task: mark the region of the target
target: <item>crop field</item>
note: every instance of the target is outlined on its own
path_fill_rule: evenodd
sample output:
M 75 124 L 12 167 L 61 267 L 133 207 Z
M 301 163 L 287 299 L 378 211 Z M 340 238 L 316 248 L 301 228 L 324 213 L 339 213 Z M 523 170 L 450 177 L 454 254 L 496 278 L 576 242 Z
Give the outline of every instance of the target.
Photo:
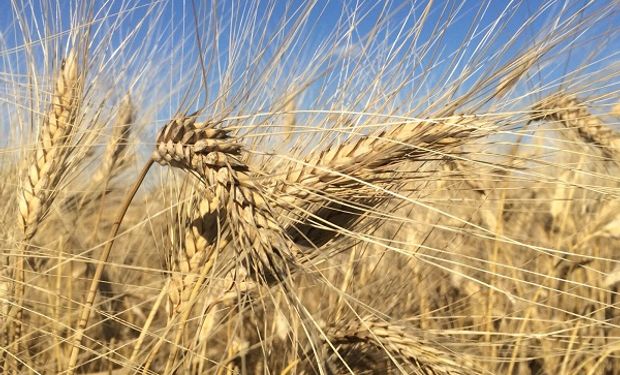
M 253 374 L 620 375 L 620 4 L 618 0 L 472 1 L 246 0 L 0 0 L 0 374 L 214 374 Z

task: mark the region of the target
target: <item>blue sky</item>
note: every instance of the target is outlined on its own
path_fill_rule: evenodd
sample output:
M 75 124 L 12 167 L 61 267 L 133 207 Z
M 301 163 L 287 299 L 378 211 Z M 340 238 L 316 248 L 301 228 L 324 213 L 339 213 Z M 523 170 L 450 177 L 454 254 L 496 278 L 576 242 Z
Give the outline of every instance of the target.
M 122 25 L 116 32 L 127 32 L 136 26 L 153 6 L 161 13 L 161 27 L 172 32 L 173 38 L 177 40 L 191 32 L 193 27 L 194 5 L 198 8 L 198 14 L 205 15 L 212 9 L 212 3 L 217 3 L 218 15 L 228 17 L 232 11 L 239 13 L 242 8 L 248 9 L 252 3 L 258 3 L 258 18 L 264 20 L 271 30 L 275 30 L 285 16 L 295 15 L 295 11 L 308 2 L 298 1 L 222 1 L 221 2 L 181 0 L 157 1 L 143 0 L 94 0 L 96 24 L 103 23 L 122 14 Z M 396 27 L 405 22 L 412 26 L 422 13 L 427 2 L 423 1 L 317 1 L 309 17 L 312 21 L 306 26 L 312 30 L 312 38 L 317 42 L 329 35 L 338 23 L 356 13 L 356 19 L 361 20 L 356 27 L 356 35 L 362 36 L 368 33 L 375 24 L 389 14 L 387 23 Z M 54 30 L 69 30 L 71 22 L 71 12 L 89 2 L 62 0 L 58 1 L 42 0 L 0 0 L 0 28 L 4 40 L 3 53 L 23 44 L 20 27 L 15 26 L 19 23 L 19 18 L 25 20 L 31 34 L 36 34 L 37 27 L 42 29 L 44 14 L 54 21 Z M 458 47 L 471 26 L 473 16 L 479 12 L 483 11 L 482 24 L 493 22 L 506 8 L 514 9 L 514 16 L 508 19 L 507 29 L 515 29 L 541 7 L 542 1 L 434 1 L 425 30 L 427 36 L 437 24 L 446 20 L 439 16 L 443 7 L 459 9 L 459 19 L 451 25 L 449 36 L 445 41 L 447 50 L 452 50 Z M 555 1 L 547 12 L 551 18 L 565 5 L 562 1 Z M 570 1 L 571 7 L 575 8 L 587 1 Z M 533 31 L 545 21 L 546 17 L 542 17 L 533 26 Z M 506 38 L 510 36 L 510 32 L 501 35 Z M 412 13 L 416 16 L 411 17 L 411 9 L 415 9 Z M 174 20 L 175 26 L 171 25 L 170 20 Z M 610 27 L 620 27 L 618 23 Z
M 230 41 L 236 39 L 249 22 L 256 22 L 255 32 L 246 42 L 246 48 L 261 41 L 266 50 L 265 58 L 256 65 L 268 64 L 278 46 L 285 40 L 309 2 L 297 1 L 199 1 L 181 0 L 159 1 L 96 0 L 92 8 L 95 20 L 92 26 L 94 45 L 103 45 L 111 56 L 122 43 L 128 43 L 123 48 L 126 54 L 138 53 L 144 55 L 139 66 L 129 67 L 137 72 L 157 54 L 148 49 L 158 50 L 161 55 L 168 55 L 167 69 L 180 80 L 198 63 L 195 21 L 199 24 L 198 33 L 202 38 L 203 48 L 213 42 L 213 17 L 219 18 L 218 29 L 221 35 L 218 40 L 219 56 L 205 52 L 205 59 L 225 59 Z M 419 61 L 405 48 L 395 54 L 399 60 L 410 62 L 407 66 L 414 76 L 416 68 L 422 70 L 435 61 L 445 61 L 427 75 L 439 83 L 449 78 L 449 62 L 460 59 L 457 71 L 463 67 L 485 37 L 484 30 L 499 19 L 502 26 L 499 32 L 493 34 L 492 47 L 485 53 L 490 59 L 483 64 L 498 65 L 512 56 L 499 56 L 493 60 L 492 53 L 502 48 L 523 24 L 540 10 L 545 9 L 515 42 L 515 51 L 532 43 L 538 33 L 550 24 L 563 11 L 566 19 L 588 1 L 557 1 L 545 2 L 528 0 L 521 1 L 434 1 L 417 43 L 421 44 L 434 38 L 437 30 L 445 26 L 450 18 L 450 25 L 435 48 L 435 55 Z M 426 1 L 341 1 L 317 1 L 303 24 L 295 35 L 298 45 L 283 57 L 284 63 L 291 62 L 290 75 L 303 68 L 300 63 L 311 59 L 317 50 L 329 38 L 353 28 L 349 43 L 354 46 L 364 45 L 366 36 L 380 23 L 380 31 L 373 38 L 375 45 L 392 45 L 402 35 L 419 23 L 426 6 Z M 69 30 L 75 22 L 72 15 L 86 9 L 84 1 L 14 0 L 0 0 L 0 70 L 23 73 L 24 34 L 24 27 L 34 45 L 56 40 L 65 45 Z M 576 67 L 590 51 L 584 48 L 574 48 L 563 66 L 552 67 L 548 79 L 561 76 L 565 70 Z M 596 29 L 589 29 L 588 34 L 597 35 L 620 29 L 619 19 L 616 15 L 596 24 Z M 599 54 L 617 54 L 620 49 L 618 38 L 609 38 L 608 43 Z M 609 2 L 596 0 L 593 7 L 579 16 L 583 17 Z M 279 35 L 273 43 L 267 41 L 275 35 Z M 588 38 L 587 34 L 578 36 L 584 40 Z M 413 45 L 413 37 L 405 42 Z

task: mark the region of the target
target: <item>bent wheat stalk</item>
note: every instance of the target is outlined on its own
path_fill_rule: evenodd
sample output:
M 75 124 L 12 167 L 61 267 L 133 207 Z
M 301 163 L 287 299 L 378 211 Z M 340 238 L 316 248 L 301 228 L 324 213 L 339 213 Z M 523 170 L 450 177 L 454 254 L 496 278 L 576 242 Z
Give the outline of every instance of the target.
M 97 266 L 90 285 L 85 302 L 81 310 L 77 328 L 74 335 L 70 357 L 66 373 L 70 375 L 74 374 L 76 367 L 81 344 L 89 320 L 92 313 L 94 301 L 96 297 L 100 281 L 104 271 L 105 265 L 109 256 L 123 219 L 130 205 L 146 175 L 153 164 L 153 159 L 149 159 L 144 166 L 133 186 L 127 194 L 114 221 L 105 246 L 97 262 Z

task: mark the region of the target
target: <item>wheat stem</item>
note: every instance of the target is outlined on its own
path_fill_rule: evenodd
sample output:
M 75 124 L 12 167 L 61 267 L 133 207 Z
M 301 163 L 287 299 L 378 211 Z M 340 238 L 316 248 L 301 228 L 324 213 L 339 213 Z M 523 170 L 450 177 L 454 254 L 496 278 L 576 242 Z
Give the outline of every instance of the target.
M 133 186 L 128 192 L 122 205 L 114 221 L 104 249 L 99 258 L 96 269 L 87 294 L 86 300 L 81 310 L 77 328 L 73 338 L 72 347 L 67 372 L 68 375 L 72 375 L 75 371 L 81 344 L 92 310 L 95 298 L 97 294 L 99 282 L 103 273 L 105 266 L 123 219 L 132 201 L 148 172 L 153 164 L 153 159 L 149 159 L 144 166 Z

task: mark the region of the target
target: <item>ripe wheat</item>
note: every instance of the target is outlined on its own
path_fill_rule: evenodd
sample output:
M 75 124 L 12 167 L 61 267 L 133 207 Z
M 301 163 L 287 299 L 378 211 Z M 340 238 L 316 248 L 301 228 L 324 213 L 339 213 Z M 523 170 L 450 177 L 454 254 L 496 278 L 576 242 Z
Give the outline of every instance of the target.
M 577 99 L 575 95 L 563 93 L 559 93 L 550 96 L 537 103 L 533 108 L 532 120 L 544 120 L 557 121 L 568 129 L 575 131 L 583 141 L 597 148 L 606 158 L 617 159 L 620 152 L 620 136 L 614 131 L 607 126 L 596 116 L 590 113 L 587 107 Z
M 71 52 L 62 62 L 54 87 L 49 110 L 45 115 L 39 130 L 39 136 L 32 154 L 28 156 L 28 167 L 17 200 L 19 213 L 18 218 L 19 226 L 22 232 L 21 242 L 18 249 L 18 254 L 13 260 L 14 278 L 14 289 L 13 303 L 10 309 L 8 321 L 14 320 L 8 339 L 16 353 L 19 349 L 21 332 L 22 308 L 25 286 L 25 266 L 29 244 L 37 232 L 40 224 L 57 194 L 59 185 L 65 173 L 66 161 L 72 151 L 72 138 L 76 131 L 76 123 L 80 101 L 80 93 L 81 85 L 77 53 Z

